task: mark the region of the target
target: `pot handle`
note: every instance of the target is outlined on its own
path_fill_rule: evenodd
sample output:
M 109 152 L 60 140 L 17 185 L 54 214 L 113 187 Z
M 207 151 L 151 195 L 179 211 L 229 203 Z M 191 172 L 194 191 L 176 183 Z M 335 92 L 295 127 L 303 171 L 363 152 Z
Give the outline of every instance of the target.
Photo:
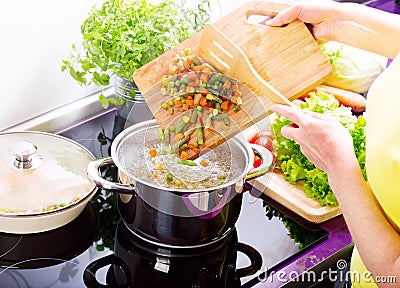
M 115 265 L 121 269 L 124 273 L 126 277 L 126 282 L 127 284 L 117 285 L 113 283 L 112 287 L 121 288 L 128 288 L 128 283 L 132 283 L 131 274 L 126 272 L 129 271 L 129 268 L 125 262 L 114 254 L 110 254 L 98 259 L 89 264 L 86 268 L 83 275 L 84 282 L 87 288 L 108 288 L 111 283 L 104 285 L 98 282 L 96 278 L 96 274 L 100 269 L 105 267 L 109 265 Z
M 263 175 L 270 171 L 273 166 L 274 158 L 271 152 L 266 148 L 262 146 L 255 144 L 249 144 L 255 154 L 259 157 L 260 157 L 262 162 L 260 166 L 249 171 L 245 178 L 247 180 L 251 180 Z
M 262 257 L 258 251 L 252 247 L 246 244 L 237 241 L 236 246 L 236 250 L 245 254 L 250 260 L 250 265 L 246 267 L 240 268 L 235 272 L 236 276 L 238 279 L 244 277 L 252 275 L 261 270 L 262 264 Z
M 123 184 L 114 182 L 107 180 L 102 177 L 100 172 L 100 168 L 108 165 L 112 165 L 115 163 L 111 157 L 106 158 L 100 159 L 92 161 L 88 164 L 87 173 L 88 177 L 94 182 L 96 186 L 102 189 L 116 192 L 124 194 L 131 194 L 131 195 L 135 194 L 136 189 L 134 184 Z

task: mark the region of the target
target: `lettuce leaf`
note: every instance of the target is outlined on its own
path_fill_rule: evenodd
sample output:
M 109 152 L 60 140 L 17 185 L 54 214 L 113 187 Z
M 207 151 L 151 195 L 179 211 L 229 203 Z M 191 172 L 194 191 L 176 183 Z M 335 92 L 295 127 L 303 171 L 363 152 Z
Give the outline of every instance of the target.
M 311 163 L 300 150 L 300 146 L 294 141 L 286 138 L 281 135 L 281 128 L 292 122 L 281 115 L 278 115 L 272 124 L 272 130 L 275 137 L 274 144 L 273 142 L 276 155 L 277 165 L 282 169 L 285 180 L 293 184 L 299 181 L 304 181 L 304 191 L 307 196 L 316 199 L 321 205 L 326 206 L 328 205 L 337 206 L 338 203 L 329 185 L 327 174 Z M 325 92 L 318 90 L 319 91 L 309 93 L 309 97 L 305 98 L 305 102 L 300 104 L 301 109 L 307 109 L 319 113 L 334 116 L 346 128 L 348 129 L 353 139 L 353 143 L 356 155 L 365 179 L 366 179 L 365 164 L 365 127 L 366 121 L 363 116 L 357 117 L 351 113 L 351 108 L 340 105 L 334 96 Z

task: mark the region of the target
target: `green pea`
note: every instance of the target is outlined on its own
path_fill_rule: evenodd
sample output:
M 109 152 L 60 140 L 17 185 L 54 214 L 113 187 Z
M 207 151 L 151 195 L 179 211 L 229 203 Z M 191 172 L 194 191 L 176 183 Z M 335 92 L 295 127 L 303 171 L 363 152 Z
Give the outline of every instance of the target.
M 168 173 L 166 177 L 166 179 L 168 182 L 172 182 L 173 180 L 173 175 L 170 173 Z

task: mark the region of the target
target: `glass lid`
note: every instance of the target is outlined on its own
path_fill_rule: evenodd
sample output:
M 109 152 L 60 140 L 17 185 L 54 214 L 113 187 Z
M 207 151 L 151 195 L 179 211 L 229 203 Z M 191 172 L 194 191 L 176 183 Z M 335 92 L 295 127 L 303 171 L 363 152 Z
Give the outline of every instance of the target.
M 96 187 L 87 177 L 86 172 L 88 163 L 94 159 L 93 155 L 85 148 L 77 143 L 65 137 L 43 132 L 6 132 L 0 134 L 0 215 L 15 215 L 38 214 L 68 207 L 88 195 Z

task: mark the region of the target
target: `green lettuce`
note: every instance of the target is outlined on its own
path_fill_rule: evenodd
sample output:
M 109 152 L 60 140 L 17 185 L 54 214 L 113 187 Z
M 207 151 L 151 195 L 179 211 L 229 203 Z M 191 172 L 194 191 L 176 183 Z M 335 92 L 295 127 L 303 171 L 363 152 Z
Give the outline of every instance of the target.
M 328 177 L 326 173 L 313 165 L 300 150 L 300 146 L 294 141 L 286 138 L 281 135 L 281 128 L 291 123 L 291 121 L 281 115 L 278 115 L 272 124 L 272 130 L 275 137 L 274 144 L 273 142 L 276 155 L 277 165 L 282 169 L 285 180 L 293 184 L 299 181 L 304 181 L 304 191 L 307 196 L 316 199 L 321 205 L 326 206 L 328 205 L 337 206 L 338 203 L 328 183 Z M 365 179 L 366 179 L 365 164 L 365 127 L 366 121 L 363 116 L 356 117 L 351 111 L 351 108 L 340 105 L 334 96 L 325 92 L 318 90 L 319 91 L 309 93 L 309 97 L 305 98 L 305 101 L 300 104 L 301 109 L 306 109 L 314 112 L 334 116 L 344 127 L 348 129 L 353 139 L 354 150 Z

